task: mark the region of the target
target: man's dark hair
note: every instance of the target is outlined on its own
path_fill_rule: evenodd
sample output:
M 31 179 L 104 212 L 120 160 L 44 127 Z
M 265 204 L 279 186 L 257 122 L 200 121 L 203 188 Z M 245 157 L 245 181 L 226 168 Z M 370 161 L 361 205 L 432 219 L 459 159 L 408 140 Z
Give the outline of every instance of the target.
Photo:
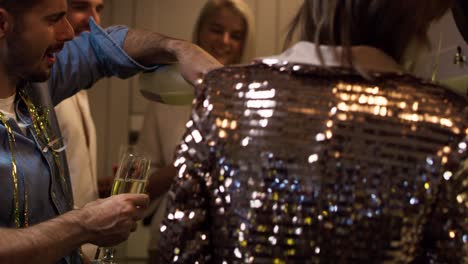
M 2 8 L 13 14 L 17 14 L 15 15 L 21 14 L 41 2 L 43 0 L 0 0 L 0 8 Z

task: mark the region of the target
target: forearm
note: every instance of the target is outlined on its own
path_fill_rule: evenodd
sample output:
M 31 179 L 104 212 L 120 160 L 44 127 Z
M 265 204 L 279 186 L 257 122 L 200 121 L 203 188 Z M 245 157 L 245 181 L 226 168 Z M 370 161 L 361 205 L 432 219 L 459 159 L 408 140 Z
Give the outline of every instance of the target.
M 31 227 L 22 229 L 0 229 L 0 263 L 20 264 L 51 263 L 55 263 L 62 257 L 67 255 L 72 251 L 88 240 L 86 230 L 81 224 L 78 217 L 79 211 L 73 211 L 59 217 Z
M 171 38 L 152 32 L 134 29 L 130 29 L 127 34 L 123 43 L 123 49 L 129 56 L 139 63 L 146 66 L 150 65 L 172 63 L 177 61 L 179 63 L 182 76 L 190 83 L 194 85 L 198 84 L 198 80 L 209 71 L 222 66 L 219 62 L 206 52 L 196 45 L 186 41 Z
M 177 50 L 181 48 L 177 46 L 188 45 L 184 41 L 173 39 L 157 33 L 153 32 L 136 29 L 129 29 L 128 33 L 123 44 L 123 48 L 127 54 L 141 64 L 146 65 L 173 63 L 177 61 Z

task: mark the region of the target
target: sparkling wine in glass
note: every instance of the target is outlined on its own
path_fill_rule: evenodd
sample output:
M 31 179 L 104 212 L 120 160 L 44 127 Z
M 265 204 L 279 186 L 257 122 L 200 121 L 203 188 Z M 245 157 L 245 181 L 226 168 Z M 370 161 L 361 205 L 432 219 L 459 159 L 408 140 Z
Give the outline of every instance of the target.
M 115 177 L 112 189 L 111 195 L 115 195 L 125 193 L 144 193 L 149 172 L 150 166 L 150 159 L 144 156 L 127 152 L 122 155 L 119 164 Z M 95 264 L 116 264 L 114 257 L 115 249 L 111 247 L 109 248 L 103 248 L 104 253 L 101 259 L 98 258 L 102 249 L 98 249 L 95 259 L 92 263 Z
M 150 161 L 148 158 L 134 154 L 124 154 L 121 159 L 118 169 L 116 173 L 112 189 L 111 195 L 115 195 L 123 193 L 144 193 L 145 191 L 149 168 L 150 168 Z

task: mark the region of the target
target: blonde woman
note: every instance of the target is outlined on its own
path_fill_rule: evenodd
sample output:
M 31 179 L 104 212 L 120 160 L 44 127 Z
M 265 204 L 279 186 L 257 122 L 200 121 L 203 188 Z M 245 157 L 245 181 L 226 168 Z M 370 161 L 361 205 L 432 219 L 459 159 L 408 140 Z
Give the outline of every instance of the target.
M 148 190 L 152 199 L 161 198 L 156 202 L 161 208 L 152 219 L 152 237 L 149 248 L 151 255 L 155 255 L 154 249 L 157 243 L 159 231 L 159 226 L 165 206 L 164 196 L 177 172 L 173 164 L 175 150 L 180 141 L 185 130 L 185 125 L 189 119 L 192 105 L 179 106 L 150 102 L 144 117 L 144 122 L 139 141 L 139 147 L 144 153 L 148 153 L 152 160 L 154 169 L 148 185 Z M 221 63 L 226 65 L 249 61 L 254 56 L 254 23 L 252 14 L 246 3 L 241 0 L 210 0 L 205 4 L 200 13 L 193 32 L 193 42 L 208 52 Z
M 452 4 L 448 0 L 305 0 L 292 24 L 291 35 L 298 31 L 301 40 L 282 54 L 270 57 L 245 66 L 233 66 L 215 70 L 206 75 L 183 141 L 177 154 L 178 175 L 169 193 L 166 217 L 161 227 L 159 250 L 160 263 L 465 263 L 468 255 L 467 196 L 467 170 L 461 164 L 467 160 L 468 109 L 466 99 L 440 86 L 422 80 L 402 71 L 408 46 L 414 42 L 424 44 L 430 23 L 444 14 Z

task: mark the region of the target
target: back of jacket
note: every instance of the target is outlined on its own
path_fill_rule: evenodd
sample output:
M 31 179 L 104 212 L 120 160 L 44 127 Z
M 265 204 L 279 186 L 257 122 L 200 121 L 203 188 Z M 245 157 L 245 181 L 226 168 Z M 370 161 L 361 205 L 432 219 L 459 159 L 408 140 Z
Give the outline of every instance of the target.
M 468 102 L 444 88 L 407 75 L 390 73 L 371 73 L 367 80 L 353 71 L 343 68 L 328 68 L 283 62 L 267 64 L 259 62 L 248 66 L 227 67 L 210 73 L 206 78 L 178 153 L 179 174 L 172 188 L 166 219 L 161 227 L 160 255 L 163 262 L 190 263 L 198 262 L 231 263 L 404 263 L 432 260 L 436 262 L 466 263 L 468 254 L 468 206 L 467 160 Z

